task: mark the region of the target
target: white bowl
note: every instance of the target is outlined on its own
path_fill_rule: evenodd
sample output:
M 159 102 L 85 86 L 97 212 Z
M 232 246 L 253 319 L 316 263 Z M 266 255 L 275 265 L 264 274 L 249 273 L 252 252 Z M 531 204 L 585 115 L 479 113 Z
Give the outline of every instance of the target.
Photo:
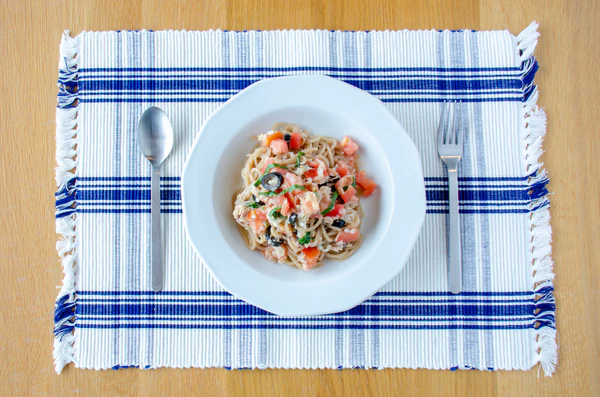
M 182 176 L 182 194 L 184 219 L 189 240 L 211 273 L 226 290 L 249 303 L 278 315 L 312 315 L 339 312 L 352 308 L 375 293 L 401 271 L 411 252 L 424 220 L 426 202 L 420 157 L 415 146 L 400 124 L 380 101 L 366 92 L 332 78 L 320 75 L 304 75 L 268 79 L 255 83 L 225 103 L 205 122 L 188 157 Z M 324 266 L 308 272 L 268 261 L 261 253 L 247 249 L 232 214 L 234 193 L 241 187 L 241 173 L 246 157 L 257 143 L 249 137 L 270 130 L 276 122 L 294 123 L 314 134 L 339 138 L 350 135 L 360 146 L 360 166 L 380 186 L 372 196 L 360 199 L 365 213 L 360 230 L 364 237 L 364 243 L 351 258 L 345 261 L 326 260 Z

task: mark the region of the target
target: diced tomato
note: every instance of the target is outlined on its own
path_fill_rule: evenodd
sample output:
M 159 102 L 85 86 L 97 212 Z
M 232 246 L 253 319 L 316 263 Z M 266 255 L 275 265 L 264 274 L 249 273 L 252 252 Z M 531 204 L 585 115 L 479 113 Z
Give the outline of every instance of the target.
M 304 255 L 306 264 L 305 263 L 304 270 L 308 270 L 314 268 L 317 262 L 317 260 L 320 254 L 320 250 L 318 248 L 314 247 L 308 247 L 301 250 Z
M 284 196 L 286 199 L 282 206 L 281 213 L 285 216 L 289 216 L 293 212 L 295 212 L 297 208 L 297 204 L 299 203 L 299 195 L 304 192 L 301 190 L 297 189 L 290 193 L 285 193 Z
M 259 209 L 254 209 L 248 213 L 247 218 L 248 221 L 265 220 L 267 219 L 266 215 L 264 211 Z
M 318 174 L 317 170 L 310 168 L 312 169 L 307 170 L 304 174 L 305 177 L 308 178 L 314 179 L 315 178 L 319 175 Z
M 275 139 L 277 140 L 273 140 L 270 144 L 271 149 L 272 149 L 274 154 L 284 154 L 288 152 L 288 147 L 287 142 L 283 139 Z
M 349 174 L 338 181 L 335 185 L 339 195 L 346 204 L 351 200 L 354 195 L 355 191 L 354 187 L 352 185 L 353 179 Z
M 254 210 L 250 211 L 247 217 L 247 222 L 252 230 L 257 235 L 264 233 L 266 230 L 266 223 L 267 217 L 265 212 L 259 209 Z
M 355 193 L 356 191 L 354 187 L 350 185 L 351 186 L 348 186 L 345 192 L 341 193 L 340 192 L 340 197 L 343 199 L 344 203 L 350 203 L 355 196 Z
M 302 138 L 301 134 L 297 132 L 293 132 L 291 135 L 290 142 L 290 148 L 294 149 L 298 149 L 301 147 L 302 143 Z
M 276 131 L 272 133 L 267 135 L 266 136 L 264 140 L 262 145 L 263 147 L 267 147 L 270 146 L 271 142 L 278 139 L 283 139 L 284 137 L 283 133 L 279 132 L 280 131 Z
M 313 160 L 312 160 L 307 163 L 311 168 L 317 172 L 316 176 L 319 176 L 319 171 L 321 171 L 323 177 L 325 177 L 329 176 L 329 173 L 327 165 L 320 159 L 315 159 Z
M 283 196 L 276 196 L 272 197 L 268 197 L 262 198 L 262 201 L 265 202 L 267 210 L 269 211 L 274 208 L 277 207 L 282 206 L 285 201 L 287 201 L 285 197 Z
M 351 156 L 346 156 L 346 157 L 348 161 L 348 166 L 353 169 L 355 168 L 355 165 L 356 159 L 354 155 L 349 155 Z
M 362 170 L 356 174 L 356 182 L 363 190 L 363 194 L 365 197 L 371 195 L 374 191 L 377 186 L 377 185 L 374 181 L 367 177 L 366 172 Z
M 348 164 L 344 161 L 339 161 L 336 166 L 336 170 L 338 174 L 340 177 L 341 178 L 345 177 L 348 173 L 349 169 L 348 168 Z
M 351 185 L 353 181 L 353 177 L 349 175 L 346 176 L 337 181 L 335 185 L 338 192 L 344 187 L 349 186 Z
M 335 241 L 338 242 L 349 243 L 355 241 L 359 238 L 360 235 L 358 229 L 354 228 L 352 229 L 345 229 L 339 232 L 337 236 Z
M 261 173 L 264 173 L 268 165 L 276 163 L 277 160 L 275 159 L 276 158 L 270 157 L 266 159 L 264 165 L 262 166 Z
M 280 211 L 282 215 L 287 216 L 289 216 L 293 211 L 294 207 L 290 199 L 287 198 L 287 195 L 281 206 L 282 207 Z M 290 193 L 286 193 L 286 195 L 288 194 Z
M 333 209 L 323 216 L 335 218 L 340 216 L 344 214 L 345 213 L 345 209 L 343 205 L 341 204 L 337 204 L 332 208 Z
M 292 210 L 295 209 L 296 203 L 296 196 L 291 193 L 285 193 L 284 197 L 285 196 L 289 202 L 290 207 Z
M 281 207 L 280 213 L 284 216 L 289 216 L 292 212 L 289 201 L 286 199 L 283 203 Z
M 302 178 L 291 172 L 289 172 L 284 175 L 284 181 L 281 187 L 284 190 L 290 187 L 295 184 L 298 185 L 303 185 L 302 180 Z
M 358 144 L 351 139 L 350 137 L 346 136 L 341 140 L 341 145 L 345 154 L 350 155 L 351 155 L 356 152 L 359 148 Z

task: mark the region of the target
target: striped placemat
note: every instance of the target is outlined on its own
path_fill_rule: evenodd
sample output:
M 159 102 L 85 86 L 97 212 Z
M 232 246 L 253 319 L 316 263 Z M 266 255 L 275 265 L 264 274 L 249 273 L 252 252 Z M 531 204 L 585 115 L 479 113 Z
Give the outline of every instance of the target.
M 55 308 L 55 356 L 57 372 L 70 362 L 81 368 L 100 369 L 131 367 L 344 368 L 528 369 L 538 363 L 551 375 L 556 363 L 555 322 L 546 174 L 539 161 L 546 114 L 536 106 L 537 90 L 532 81 L 538 66 L 532 54 L 539 36 L 535 22 L 517 37 L 505 31 L 422 31 L 368 32 L 292 31 L 205 32 L 161 31 L 84 32 L 74 38 L 65 33 L 61 46 L 57 122 L 57 229 L 61 236 L 58 247 L 66 275 Z M 375 296 L 347 312 L 324 316 L 295 318 L 275 316 L 227 294 L 205 269 L 186 240 L 181 211 L 180 176 L 187 153 L 206 118 L 233 95 L 261 78 L 319 72 L 345 81 L 379 97 L 410 134 L 422 155 L 427 197 L 427 214 L 422 234 L 405 269 Z M 456 296 L 447 292 L 446 252 L 447 189 L 443 166 L 436 152 L 435 135 L 443 101 L 460 100 L 468 105 L 470 124 L 459 172 L 464 292 Z M 138 149 L 136 138 L 137 123 L 143 111 L 154 104 L 165 110 L 174 125 L 176 145 L 163 169 L 162 204 L 166 265 L 165 291 L 153 294 L 150 287 L 150 166 Z

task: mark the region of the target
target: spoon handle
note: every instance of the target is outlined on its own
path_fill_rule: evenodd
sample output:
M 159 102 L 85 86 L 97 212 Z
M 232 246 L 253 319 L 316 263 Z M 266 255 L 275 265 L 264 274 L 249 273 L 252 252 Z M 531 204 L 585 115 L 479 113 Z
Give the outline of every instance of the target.
M 152 262 L 152 290 L 159 293 L 163 288 L 163 263 L 162 240 L 161 211 L 160 182 L 160 167 L 153 167 L 151 178 L 151 232 Z

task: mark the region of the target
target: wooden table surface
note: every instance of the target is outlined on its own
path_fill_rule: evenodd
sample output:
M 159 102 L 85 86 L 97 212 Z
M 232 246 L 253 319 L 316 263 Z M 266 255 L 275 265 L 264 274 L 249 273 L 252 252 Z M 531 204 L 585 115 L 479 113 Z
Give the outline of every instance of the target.
M 30 1 L 0 0 L 0 67 L 2 71 L 0 113 L 0 214 L 0 289 L 1 305 L 0 396 L 40 395 L 61 396 L 80 395 L 117 396 L 124 395 L 224 395 L 399 396 L 459 395 L 509 396 L 600 395 L 600 320 L 599 315 L 600 231 L 599 166 L 591 161 L 600 149 L 599 52 L 600 4 L 595 0 L 304 0 L 204 0 L 200 1 L 150 0 L 62 0 Z M 473 28 L 479 30 L 508 29 L 516 35 L 533 20 L 538 20 L 542 36 L 536 52 L 541 68 L 535 79 L 540 89 L 539 103 L 548 112 L 548 132 L 545 142 L 545 162 L 551 177 L 553 241 L 559 341 L 559 367 L 553 378 L 538 378 L 538 370 L 501 372 L 408 370 L 281 370 L 229 371 L 222 369 L 83 371 L 68 367 L 59 377 L 54 372 L 52 360 L 53 305 L 62 274 L 55 250 L 54 212 L 55 118 L 58 47 L 62 31 L 134 29 L 308 29 L 314 28 L 356 30 Z

